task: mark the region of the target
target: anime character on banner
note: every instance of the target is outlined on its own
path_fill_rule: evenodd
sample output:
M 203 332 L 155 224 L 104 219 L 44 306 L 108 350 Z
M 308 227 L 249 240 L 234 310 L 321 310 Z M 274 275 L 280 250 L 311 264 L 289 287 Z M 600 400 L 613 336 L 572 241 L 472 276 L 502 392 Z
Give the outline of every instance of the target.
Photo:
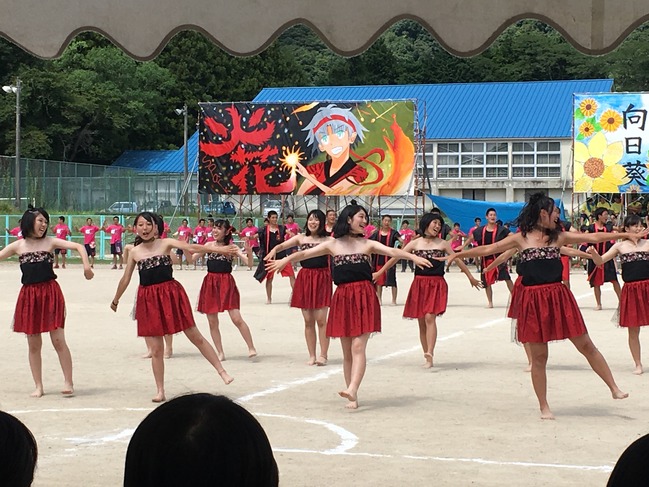
M 323 105 L 317 102 L 306 104 L 202 104 L 199 170 L 199 192 L 204 193 L 221 193 L 230 194 L 291 193 L 307 195 L 338 194 L 399 195 L 407 192 L 414 167 L 413 123 L 414 107 L 412 102 L 383 101 L 379 102 L 337 103 Z

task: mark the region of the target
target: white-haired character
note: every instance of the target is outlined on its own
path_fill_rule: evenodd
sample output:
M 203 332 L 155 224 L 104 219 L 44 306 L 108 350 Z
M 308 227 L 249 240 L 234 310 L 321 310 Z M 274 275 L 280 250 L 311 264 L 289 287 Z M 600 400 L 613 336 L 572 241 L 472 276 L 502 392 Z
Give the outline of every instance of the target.
M 357 141 L 364 142 L 363 132 L 367 130 L 353 113 L 351 109 L 340 108 L 331 103 L 327 107 L 321 107 L 304 130 L 308 132 L 307 137 L 307 144 L 313 147 L 313 153 L 326 152 L 328 156 L 324 162 L 312 164 L 306 167 L 298 163 L 297 170 L 305 179 L 298 189 L 298 194 L 313 195 L 333 193 L 343 194 L 349 192 L 349 189 L 365 182 L 368 176 L 368 171 L 350 157 L 350 149 Z

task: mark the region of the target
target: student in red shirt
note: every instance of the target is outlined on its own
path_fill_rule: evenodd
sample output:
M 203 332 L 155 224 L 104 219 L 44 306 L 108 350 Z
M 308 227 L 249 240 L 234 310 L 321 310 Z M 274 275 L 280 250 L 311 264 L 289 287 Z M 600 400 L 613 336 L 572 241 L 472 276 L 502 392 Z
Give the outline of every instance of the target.
M 95 267 L 94 266 L 96 251 L 96 246 L 95 237 L 96 233 L 100 231 L 100 228 L 93 224 L 92 218 L 87 218 L 86 223 L 83 227 L 75 229 L 79 232 L 83 234 L 84 238 L 84 245 L 87 253 L 90 260 L 91 268 Z
M 112 269 L 117 269 L 117 262 L 119 257 L 119 269 L 123 269 L 123 244 L 122 239 L 125 228 L 119 221 L 119 217 L 114 215 L 112 224 L 107 226 L 105 221 L 101 230 L 110 234 L 110 241 L 111 253 L 113 257 L 113 262 Z
M 181 225 L 173 235 L 175 237 L 181 242 L 192 243 L 192 229 L 188 225 L 188 220 L 183 218 Z M 188 270 L 189 268 L 189 264 L 193 261 L 191 252 L 185 251 L 179 248 L 176 249 L 174 249 L 175 259 L 180 266 L 180 270 L 184 269 L 181 262 L 184 254 L 187 265 Z
M 18 226 L 15 227 L 10 230 L 11 229 L 6 228 L 6 232 L 10 234 L 11 236 L 16 237 L 16 240 L 20 240 L 24 238 L 23 237 L 20 225 L 21 225 L 21 218 L 18 222 Z
M 65 223 L 65 216 L 60 216 L 58 220 L 58 224 L 54 226 L 52 230 L 58 239 L 67 240 L 67 236 L 71 236 L 71 232 L 69 228 Z M 61 267 L 64 268 L 66 267 L 66 262 L 67 250 L 64 248 L 55 248 L 54 253 L 55 261 L 54 268 L 59 268 L 59 254 L 61 257 L 62 263 Z
M 416 232 L 409 228 L 409 221 L 404 219 L 401 226 L 399 233 L 402 239 L 404 248 L 411 241 L 416 234 Z M 406 267 L 409 266 L 411 271 L 414 272 L 414 266 L 411 260 L 403 259 L 401 261 L 401 271 L 402 273 L 406 271 Z

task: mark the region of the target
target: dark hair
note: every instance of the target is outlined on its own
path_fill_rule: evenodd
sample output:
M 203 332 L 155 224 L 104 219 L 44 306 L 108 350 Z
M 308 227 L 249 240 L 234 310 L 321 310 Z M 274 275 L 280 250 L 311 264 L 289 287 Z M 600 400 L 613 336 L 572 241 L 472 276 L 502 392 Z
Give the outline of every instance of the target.
M 475 219 L 474 217 L 474 223 L 478 221 L 482 222 L 480 221 L 482 221 L 480 217 L 476 217 Z
M 438 213 L 427 213 L 422 216 L 422 218 L 419 223 L 419 230 L 422 236 L 426 237 L 426 231 L 429 225 L 435 220 L 439 221 L 441 225 L 440 236 L 445 224 L 443 217 Z
M 586 225 L 581 225 L 580 228 L 580 232 L 583 233 L 587 233 L 588 229 L 588 226 Z
M 639 224 L 642 224 L 642 218 L 636 214 L 631 214 L 627 216 L 626 216 L 624 220 L 623 225 L 624 228 L 632 226 Z
M 388 214 L 380 216 L 382 221 L 383 219 L 388 218 L 391 222 L 392 220 L 392 216 Z
M 181 223 L 185 223 L 187 224 L 189 223 L 187 219 L 185 218 L 184 217 L 181 221 Z
M 253 222 L 252 218 L 247 218 L 246 220 L 246 224 L 249 222 L 253 223 Z
M 59 219 L 61 221 L 65 221 L 65 217 L 63 216 L 59 216 L 58 220 Z
M 337 210 L 332 209 L 329 209 L 326 211 L 326 215 L 330 214 L 328 213 L 334 213 L 335 215 L 336 211 Z
M 205 219 L 204 218 L 200 218 L 199 221 L 199 225 L 200 223 L 201 222 L 205 222 Z
M 158 407 L 147 416 L 136 429 L 129 443 L 125 459 L 124 487 L 167 487 L 185 485 L 196 487 L 204 487 L 216 485 L 250 487 L 276 487 L 279 483 L 279 473 L 269 440 L 262 427 L 250 412 L 226 397 L 202 393 L 178 397 Z
M 263 222 L 265 223 L 269 222 L 269 220 L 266 216 L 266 218 L 264 218 Z
M 522 209 L 517 219 L 518 226 L 523 236 L 524 237 L 537 226 L 541 210 L 546 210 L 550 215 L 554 207 L 554 200 L 541 192 L 532 194 L 526 205 Z M 556 228 L 546 229 L 545 233 L 548 237 L 550 243 L 558 239 L 558 232 Z
M 607 487 L 622 487 L 644 485 L 649 474 L 649 435 L 645 435 L 635 441 L 629 445 L 619 458 L 608 480 Z
M 155 213 L 146 211 L 138 214 L 135 218 L 134 223 L 135 227 L 139 218 L 143 218 L 143 219 L 157 227 L 159 236 L 162 236 L 164 232 L 164 223 L 162 217 Z M 138 235 L 135 239 L 134 244 L 136 246 L 142 243 L 143 241 Z
M 214 223 L 215 227 L 223 228 L 225 231 L 224 241 L 223 241 L 225 245 L 229 245 L 232 240 L 232 234 L 235 230 L 227 219 L 217 219 Z
M 497 213 L 496 209 L 492 207 L 491 207 L 487 209 L 485 213 L 485 216 L 488 216 L 489 213 L 492 212 L 492 211 Z
M 113 218 L 114 219 L 118 219 L 119 221 L 119 216 L 118 215 L 114 215 Z
M 287 219 L 290 218 L 294 219 L 294 215 L 292 214 L 288 214 L 286 217 Z
M 35 237 L 33 237 L 34 231 L 34 226 L 36 219 L 39 214 L 43 216 L 46 220 L 49 228 L 49 223 L 50 217 L 46 210 L 42 208 L 35 208 L 30 204 L 27 211 L 23 215 L 19 223 L 23 238 L 37 238 Z M 39 238 L 45 238 L 47 235 L 47 228 L 42 237 L 37 237 Z
M 278 216 L 278 213 L 274 210 L 270 210 L 267 214 L 267 218 L 270 218 L 272 216 Z
M 304 226 L 305 236 L 311 236 L 312 234 L 308 227 L 308 221 L 311 216 L 313 216 L 317 218 L 319 224 L 314 236 L 323 237 L 327 235 L 327 232 L 325 231 L 326 215 L 322 211 L 318 209 L 314 209 L 309 212 L 307 216 L 307 221 Z
M 32 485 L 38 454 L 37 444 L 34 437 L 28 428 L 17 418 L 5 412 L 0 411 L 0 477 L 2 485 L 13 487 L 27 487 Z
M 430 211 L 430 213 L 441 213 L 441 210 L 437 207 L 433 207 Z
M 461 226 L 459 222 L 455 222 L 453 225 L 455 228 L 455 226 L 459 227 Z
M 368 217 L 367 211 L 361 206 L 357 204 L 355 200 L 351 200 L 351 203 L 344 208 L 340 214 L 333 228 L 333 234 L 334 238 L 339 238 L 347 235 L 350 233 L 351 227 L 347 220 L 351 218 L 361 211 L 365 213 L 366 217 Z
M 215 222 L 214 218 L 208 218 L 208 225 L 209 223 L 214 224 Z
M 607 208 L 601 207 L 599 207 L 595 209 L 595 210 L 591 215 L 595 220 L 599 219 L 599 218 L 604 212 L 608 212 L 609 211 Z
M 405 219 L 402 221 L 402 225 L 405 224 L 409 225 L 409 221 Z

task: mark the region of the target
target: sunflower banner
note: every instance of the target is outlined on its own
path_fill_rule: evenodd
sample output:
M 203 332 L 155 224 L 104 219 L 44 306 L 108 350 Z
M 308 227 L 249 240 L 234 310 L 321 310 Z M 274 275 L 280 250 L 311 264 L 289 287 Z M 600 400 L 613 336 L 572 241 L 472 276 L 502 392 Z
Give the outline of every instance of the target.
M 574 94 L 573 143 L 574 193 L 649 193 L 649 125 L 647 121 L 647 113 L 649 109 L 649 93 L 607 93 L 603 94 Z

